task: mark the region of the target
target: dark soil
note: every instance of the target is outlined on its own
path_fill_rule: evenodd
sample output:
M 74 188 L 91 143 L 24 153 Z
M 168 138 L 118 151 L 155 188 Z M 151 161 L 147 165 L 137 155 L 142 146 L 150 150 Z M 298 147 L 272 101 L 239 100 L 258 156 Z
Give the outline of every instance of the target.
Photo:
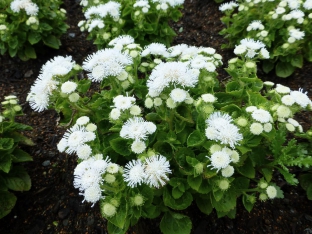
M 32 179 L 32 187 L 30 191 L 16 194 L 18 198 L 16 206 L 9 215 L 0 220 L 0 234 L 6 234 L 69 233 L 106 233 L 106 221 L 101 217 L 97 204 L 92 209 L 90 204 L 82 203 L 83 198 L 73 186 L 73 171 L 77 163 L 75 157 L 59 153 L 56 148 L 56 144 L 62 137 L 65 130 L 57 126 L 58 114 L 53 111 L 45 111 L 41 113 L 34 113 L 25 100 L 30 87 L 38 75 L 41 66 L 56 55 L 70 55 L 80 65 L 89 53 L 96 51 L 96 47 L 91 42 L 86 40 L 86 34 L 79 31 L 77 24 L 83 17 L 78 1 L 72 0 L 65 0 L 63 7 L 67 10 L 69 28 L 67 34 L 62 37 L 62 46 L 60 50 L 47 49 L 45 54 L 39 55 L 38 59 L 23 62 L 18 59 L 7 56 L 0 57 L 0 102 L 5 95 L 14 94 L 18 96 L 22 104 L 25 115 L 17 120 L 33 126 L 33 131 L 25 133 L 37 144 L 33 147 L 23 148 L 33 156 L 34 161 L 24 164 Z M 195 205 L 190 207 L 185 213 L 191 217 L 193 224 L 192 234 L 214 233 L 312 233 L 312 201 L 307 200 L 305 192 L 299 187 L 289 186 L 277 175 L 275 181 L 283 188 L 285 199 L 276 199 L 271 202 L 258 203 L 249 214 L 239 201 L 237 208 L 237 215 L 235 219 L 223 218 L 218 219 L 215 212 L 208 216 L 201 213 Z M 228 59 L 234 57 L 231 50 L 221 50 L 221 45 L 227 41 L 217 34 L 224 27 L 219 19 L 222 15 L 218 9 L 219 5 L 212 0 L 186 0 L 184 5 L 183 16 L 179 22 L 171 24 L 176 32 L 180 31 L 175 39 L 174 44 L 184 43 L 189 45 L 214 47 L 223 57 L 223 61 L 226 66 Z M 290 77 L 286 79 L 279 79 L 272 74 L 266 75 L 259 71 L 259 77 L 265 80 L 269 80 L 286 85 L 294 89 L 301 87 L 312 94 L 312 64 L 305 64 L 303 69 L 297 71 Z M 155 220 L 143 220 L 137 226 L 132 228 L 128 233 L 159 234 L 159 219 Z M 298 120 L 302 124 L 311 123 L 311 116 L 303 116 Z M 226 79 L 227 75 L 221 68 L 218 75 L 220 80 Z

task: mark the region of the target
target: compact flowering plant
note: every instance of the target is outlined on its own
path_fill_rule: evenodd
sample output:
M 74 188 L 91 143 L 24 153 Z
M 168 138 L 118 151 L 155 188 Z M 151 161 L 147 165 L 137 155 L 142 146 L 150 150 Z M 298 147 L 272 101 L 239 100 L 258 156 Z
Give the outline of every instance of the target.
M 270 59 L 263 61 L 263 71 L 268 72 L 275 68 L 276 75 L 280 77 L 287 77 L 291 75 L 296 68 L 302 68 L 305 59 L 310 62 L 312 61 L 312 46 L 310 38 L 311 36 L 312 0 L 301 1 L 297 0 L 281 0 L 277 1 L 267 0 L 240 0 L 221 4 L 219 8 L 225 14 L 220 20 L 225 24 L 225 28 L 219 33 L 229 39 L 229 44 L 223 46 L 232 48 L 238 45 L 243 38 L 258 40 L 266 46 L 270 53 Z
M 9 214 L 12 209 L 15 205 L 17 198 L 11 191 L 28 191 L 31 187 L 31 181 L 27 172 L 23 166 L 18 164 L 23 162 L 32 161 L 32 157 L 26 152 L 20 148 L 20 145 L 33 145 L 32 141 L 21 133 L 21 131 L 29 130 L 33 129 L 30 126 L 15 122 L 15 117 L 22 115 L 22 108 L 18 103 L 17 97 L 13 95 L 5 96 L 1 104 L 3 109 L 0 113 L 0 189 L 0 218 L 1 218 Z
M 62 1 L 58 0 L 44 1 L 46 0 L 2 0 L 0 3 L 0 51 L 2 55 L 7 52 L 12 57 L 18 56 L 21 60 L 36 59 L 36 49 L 43 44 L 55 49 L 58 49 L 60 45 L 60 36 L 65 33 L 68 27 L 65 22 L 66 16 L 66 11 L 60 7 Z
M 141 45 L 145 45 L 154 42 L 159 42 L 169 46 L 176 34 L 172 28 L 167 24 L 172 20 L 177 22 L 182 15 L 179 9 L 183 7 L 184 0 L 111 0 L 113 1 L 105 0 L 81 0 L 80 4 L 82 5 L 85 18 L 85 20 L 80 21 L 78 25 L 82 31 L 89 31 L 88 39 L 93 40 L 99 49 L 105 48 L 108 42 L 117 36 L 125 34 L 130 35 Z
M 254 41 L 242 42 L 244 50 L 236 51 L 237 57 L 230 60 L 226 70 L 231 78 L 223 84 L 218 81 L 216 69 L 222 64 L 221 57 L 213 48 L 197 47 L 181 44 L 167 48 L 164 44 L 152 43 L 144 47 L 133 43 L 133 39 L 128 35 L 117 37 L 107 44 L 111 45 L 88 56 L 80 67 L 69 57 L 56 57 L 44 65 L 38 78 L 29 92 L 28 100 L 33 110 L 40 111 L 51 108 L 63 114 L 62 124 L 68 128 L 57 146 L 59 151 L 72 155 L 77 155 L 78 164 L 74 172 L 74 186 L 79 190 L 85 201 L 92 204 L 99 203 L 102 215 L 108 220 L 108 233 L 125 233 L 130 225 L 136 224 L 140 218 L 155 218 L 161 214 L 160 230 L 164 233 L 190 233 L 192 226 L 190 218 L 183 213 L 194 201 L 203 213 L 210 214 L 214 208 L 219 216 L 235 217 L 237 199 L 241 199 L 246 209 L 250 211 L 257 200 L 263 201 L 283 197 L 283 192 L 276 183 L 276 173 L 281 174 L 288 184 L 295 185 L 299 182 L 288 168 L 292 166 L 309 168 L 312 164 L 311 152 L 308 147 L 312 131 L 305 131 L 299 122 L 294 119 L 297 112 L 312 110 L 311 101 L 303 90 L 296 91 L 282 85 L 269 82 L 262 82 L 256 75 L 256 60 L 269 56 L 266 48 Z M 79 80 L 78 75 L 83 69 L 87 77 Z M 98 83 L 97 88 L 90 88 L 91 82 Z M 296 141 L 301 138 L 306 140 Z

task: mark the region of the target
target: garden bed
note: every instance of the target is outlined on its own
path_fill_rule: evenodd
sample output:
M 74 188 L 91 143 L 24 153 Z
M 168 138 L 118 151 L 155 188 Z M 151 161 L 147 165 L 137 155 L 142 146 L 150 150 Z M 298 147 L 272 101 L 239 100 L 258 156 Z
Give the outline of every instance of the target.
M 83 197 L 79 195 L 79 191 L 73 187 L 73 170 L 77 164 L 76 156 L 59 153 L 55 144 L 61 140 L 65 129 L 56 126 L 59 117 L 55 111 L 46 111 L 39 113 L 33 112 L 26 101 L 26 97 L 31 85 L 37 77 L 41 66 L 47 61 L 57 55 L 70 55 L 80 65 L 89 53 L 96 51 L 96 47 L 91 42 L 86 40 L 86 33 L 81 33 L 77 25 L 82 18 L 81 8 L 77 0 L 65 0 L 63 8 L 67 10 L 69 28 L 67 33 L 62 38 L 62 47 L 58 50 L 47 49 L 44 54 L 40 54 L 37 59 L 23 62 L 16 58 L 11 58 L 6 55 L 0 58 L 1 75 L 0 80 L 0 86 L 1 102 L 5 95 L 14 94 L 20 99 L 25 115 L 17 120 L 33 127 L 33 131 L 26 133 L 35 143 L 34 147 L 25 148 L 33 157 L 33 161 L 24 165 L 31 176 L 32 186 L 30 191 L 16 194 L 18 198 L 16 206 L 9 215 L 0 220 L 0 233 L 106 233 L 106 221 L 101 217 L 98 205 L 92 206 L 87 203 L 82 203 Z M 215 212 L 208 216 L 201 213 L 195 205 L 186 210 L 185 214 L 189 216 L 193 223 L 192 233 L 196 234 L 205 233 L 312 233 L 312 202 L 307 200 L 305 191 L 299 186 L 295 187 L 287 185 L 279 174 L 275 174 L 274 180 L 284 191 L 285 199 L 276 199 L 262 203 L 258 202 L 249 214 L 239 201 L 237 208 L 237 214 L 235 219 L 223 218 L 218 219 Z M 227 79 L 227 73 L 222 70 L 227 64 L 227 60 L 235 56 L 231 50 L 221 50 L 221 45 L 227 41 L 217 33 L 223 28 L 220 18 L 222 14 L 218 9 L 219 5 L 212 0 L 185 0 L 182 19 L 178 22 L 171 25 L 178 34 L 174 41 L 174 45 L 184 43 L 189 45 L 211 47 L 216 49 L 223 57 L 224 66 L 218 72 L 220 81 Z M 288 86 L 294 90 L 302 88 L 312 94 L 312 64 L 305 64 L 302 70 L 297 70 L 290 78 L 282 79 L 277 77 L 273 74 L 265 74 L 260 70 L 258 76 L 264 80 L 268 80 Z M 150 220 L 144 220 L 127 232 L 131 233 L 159 233 L 159 219 Z M 296 119 L 304 126 L 311 122 L 311 116 L 303 115 Z

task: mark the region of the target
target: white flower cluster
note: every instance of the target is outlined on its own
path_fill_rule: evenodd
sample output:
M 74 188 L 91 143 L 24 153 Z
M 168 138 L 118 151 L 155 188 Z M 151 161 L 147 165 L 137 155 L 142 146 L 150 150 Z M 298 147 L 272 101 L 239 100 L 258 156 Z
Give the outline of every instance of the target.
M 79 194 L 84 196 L 83 202 L 86 201 L 94 204 L 102 198 L 103 198 L 102 194 L 103 190 L 102 191 L 101 186 L 105 180 L 101 176 L 106 173 L 110 173 L 112 167 L 114 168 L 114 172 L 117 173 L 119 168 L 118 164 L 110 163 L 108 156 L 104 161 L 102 155 L 98 155 L 98 157 L 92 157 L 88 159 L 83 161 L 77 165 L 74 171 L 74 182 L 73 180 L 74 187 L 79 189 L 81 193 Z M 117 172 L 116 170 L 117 167 Z
M 221 169 L 221 173 L 223 177 L 231 177 L 234 173 L 234 167 L 230 165 L 231 162 L 236 163 L 239 161 L 239 156 L 237 152 L 237 151 L 229 149 L 230 148 L 224 147 L 223 148 L 219 145 L 212 145 L 210 149 L 211 156 L 205 156 L 210 160 L 210 164 L 206 167 L 211 167 L 219 172 Z
M 68 74 L 73 68 L 75 64 L 71 56 L 64 57 L 60 56 L 56 56 L 45 64 L 43 65 L 40 73 L 38 77 L 32 86 L 28 95 L 27 100 L 33 110 L 40 112 L 47 109 L 49 105 L 49 98 L 53 91 L 57 89 L 59 82 L 53 77 L 58 76 L 63 76 Z M 73 90 L 75 85 L 73 84 L 69 86 L 63 88 L 64 93 L 68 93 Z
M 270 58 L 269 52 L 266 50 L 265 45 L 265 44 L 260 41 L 255 41 L 254 39 L 250 38 L 245 38 L 240 41 L 240 44 L 235 47 L 234 52 L 237 55 L 245 55 L 245 57 L 252 58 L 253 58 L 258 54 L 260 55 L 260 59 L 261 58 L 267 59 Z
M 238 142 L 243 139 L 243 137 L 241 133 L 239 133 L 239 128 L 232 123 L 233 120 L 231 116 L 225 113 L 217 112 L 213 112 L 206 121 L 207 127 L 205 131 L 206 137 L 210 140 L 220 141 L 220 142 L 225 145 L 229 145 L 232 149 L 233 148 L 240 143 Z
M 69 154 L 76 153 L 79 158 L 85 160 L 91 157 L 92 151 L 91 147 L 87 144 L 89 142 L 95 140 L 96 136 L 97 135 L 93 132 L 98 128 L 94 124 L 89 122 L 89 117 L 85 116 L 81 116 L 83 117 L 78 118 L 75 125 L 74 125 L 69 129 L 65 132 L 63 137 L 58 144 L 57 147 L 60 152 L 64 152 L 64 151 Z
M 254 121 L 250 126 L 250 132 L 255 135 L 260 135 L 263 131 L 267 132 L 267 133 L 271 131 L 273 127 L 272 122 L 273 124 L 273 118 L 269 111 L 263 109 L 259 109 L 255 106 L 248 106 L 245 110 L 247 111 L 245 112 L 251 113 L 251 116 Z
M 127 120 L 122 127 L 120 134 L 121 137 L 126 139 L 130 139 L 134 140 L 131 146 L 131 149 L 134 153 L 139 154 L 143 152 L 146 148 L 146 145 L 144 141 L 147 140 L 148 135 L 153 134 L 156 130 L 156 125 L 152 122 L 146 121 L 141 117 L 134 117 Z
M 141 11 L 144 13 L 148 13 L 150 6 L 149 2 L 146 0 L 138 0 L 134 3 L 133 7 L 136 8 L 141 8 Z
M 168 174 L 172 173 L 170 169 L 170 165 L 165 156 L 159 155 L 149 156 L 143 163 L 140 159 L 136 160 L 133 160 L 127 163 L 125 167 L 123 176 L 126 183 L 127 181 L 128 186 L 133 188 L 144 183 L 152 187 L 159 188 L 160 186 L 164 186 L 169 179 L 167 175 Z
M 23 9 L 26 13 L 28 15 L 33 16 L 38 14 L 39 9 L 38 5 L 34 3 L 30 0 L 15 0 L 11 2 L 10 7 L 13 12 L 18 13 Z
M 109 115 L 112 120 L 118 120 L 123 112 L 127 110 L 129 110 L 129 113 L 134 116 L 137 116 L 141 114 L 141 108 L 137 105 L 135 105 L 135 103 L 136 99 L 133 97 L 118 95 L 113 100 L 114 105 L 112 111 L 111 109 L 110 115 Z
M 231 2 L 221 4 L 219 8 L 219 10 L 223 12 L 228 11 L 230 11 L 237 7 L 239 5 L 235 2 L 231 1 Z
M 107 49 L 100 50 L 88 56 L 86 60 L 83 63 L 83 69 L 91 73 L 87 74 L 89 79 L 95 82 L 100 82 L 109 76 L 113 76 L 117 77 L 122 75 L 126 73 L 125 68 L 128 65 L 132 64 L 132 58 L 128 55 L 119 51 L 118 49 L 106 48 Z

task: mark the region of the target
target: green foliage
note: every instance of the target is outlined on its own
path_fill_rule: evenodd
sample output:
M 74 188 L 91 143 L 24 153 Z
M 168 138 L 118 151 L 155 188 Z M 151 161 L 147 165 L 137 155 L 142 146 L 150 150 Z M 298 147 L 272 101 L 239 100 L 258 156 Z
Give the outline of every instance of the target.
M 299 182 L 289 167 L 312 167 L 310 146 L 312 131 L 304 132 L 302 126 L 293 118 L 297 112 L 312 110 L 311 101 L 302 90 L 292 91 L 288 87 L 267 82 L 262 82 L 257 76 L 256 63 L 261 55 L 251 59 L 246 57 L 231 59 L 226 70 L 231 77 L 222 84 L 217 79 L 216 67 L 221 64 L 219 55 L 211 48 L 199 48 L 180 45 L 174 46 L 162 54 L 147 52 L 139 45 L 132 45 L 132 50 L 128 49 L 128 44 L 120 44 L 117 39 L 116 44 L 89 56 L 83 67 L 88 73 L 89 79 L 77 79 L 82 67 L 72 62 L 68 73 L 51 77 L 51 81 L 57 81 L 49 97 L 48 104 L 42 107 L 35 102 L 37 93 L 30 93 L 30 100 L 34 109 L 55 109 L 62 114 L 61 124 L 69 128 L 58 146 L 60 152 L 77 153 L 79 163 L 75 171 L 75 186 L 84 192 L 85 200 L 94 204 L 98 201 L 102 214 L 108 221 L 108 232 L 113 233 L 125 233 L 130 226 L 134 225 L 142 218 L 154 218 L 161 216 L 160 230 L 164 233 L 189 233 L 192 227 L 191 222 L 184 212 L 192 204 L 196 204 L 203 213 L 208 214 L 215 210 L 218 216 L 234 218 L 238 199 L 242 201 L 245 208 L 250 212 L 256 202 L 283 197 L 283 192 L 275 183 L 274 174 L 279 173 L 289 185 L 295 185 Z M 105 76 L 101 66 L 105 64 L 105 71 L 119 66 L 109 63 L 110 59 L 114 61 L 115 55 L 122 56 L 124 51 L 128 54 L 135 51 L 130 63 L 124 66 L 118 74 L 112 73 Z M 100 171 L 96 185 L 85 185 L 80 171 Z M 100 82 L 95 92 L 89 89 L 91 80 Z M 99 190 L 92 191 L 91 199 L 88 193 L 90 188 Z M 196 80 L 191 85 L 189 79 L 194 76 Z M 74 101 L 70 96 L 74 94 L 78 96 Z M 87 149 L 80 151 L 81 145 Z M 11 143 L 5 142 L 3 148 Z M 53 60 L 48 62 L 53 67 Z M 96 169 L 91 168 L 94 162 Z M 88 135 L 93 136 L 86 141 Z M 85 134 L 81 139 L 79 134 Z M 81 170 L 87 165 L 87 170 Z
M 19 144 L 33 145 L 32 141 L 20 133 L 20 131 L 31 130 L 31 127 L 26 125 L 15 122 L 15 116 L 22 115 L 21 108 L 16 97 L 11 95 L 6 97 L 2 104 L 3 110 L 0 114 L 0 218 L 7 216 L 13 208 L 16 202 L 17 198 L 11 191 L 28 191 L 31 187 L 31 181 L 29 176 L 24 167 L 17 163 L 32 161 L 32 157 L 26 152 L 19 148 Z
M 7 52 L 12 57 L 18 56 L 21 60 L 25 61 L 29 59 L 36 59 L 37 57 L 36 51 L 38 51 L 45 45 L 58 50 L 61 43 L 59 39 L 67 30 L 68 26 L 65 22 L 66 16 L 65 18 L 66 10 L 59 8 L 63 1 L 57 0 L 46 1 L 44 0 L 32 0 L 32 3 L 38 7 L 38 11 L 33 9 L 31 11 L 25 8 L 18 9 L 10 7 L 14 0 L 0 1 L 0 52 L 2 55 Z
M 294 7 L 282 1 L 269 1 L 252 3 L 241 0 L 237 2 L 238 13 L 235 6 L 222 9 L 225 15 L 220 19 L 227 26 L 219 33 L 229 40 L 229 43 L 222 47 L 232 48 L 240 43 L 243 38 L 250 38 L 263 42 L 270 53 L 270 59 L 262 63 L 263 70 L 267 73 L 274 69 L 277 76 L 284 78 L 288 77 L 294 73 L 295 69 L 302 68 L 304 61 L 312 61 L 310 35 L 311 37 L 311 24 L 309 23 L 311 16 L 311 11 L 304 6 L 304 2 L 300 2 L 298 6 Z M 297 10 L 301 11 L 303 15 L 297 12 Z
M 99 49 L 105 48 L 111 39 L 121 35 L 131 35 L 135 40 L 135 42 L 143 46 L 155 42 L 162 43 L 169 46 L 176 34 L 174 30 L 170 26 L 168 22 L 173 21 L 177 21 L 181 18 L 182 14 L 179 9 L 183 6 L 180 4 L 171 5 L 167 3 L 161 3 L 149 0 L 148 0 L 146 5 L 136 5 L 136 0 L 116 0 L 112 1 L 106 0 L 101 0 L 96 3 L 91 1 L 82 2 L 84 12 L 86 20 L 80 21 L 78 25 L 82 32 L 86 30 L 89 32 L 88 39 L 94 41 L 98 48 Z M 100 15 L 95 12 L 103 11 Z M 110 10 L 106 12 L 105 8 Z M 115 5 L 111 6 L 113 2 Z

